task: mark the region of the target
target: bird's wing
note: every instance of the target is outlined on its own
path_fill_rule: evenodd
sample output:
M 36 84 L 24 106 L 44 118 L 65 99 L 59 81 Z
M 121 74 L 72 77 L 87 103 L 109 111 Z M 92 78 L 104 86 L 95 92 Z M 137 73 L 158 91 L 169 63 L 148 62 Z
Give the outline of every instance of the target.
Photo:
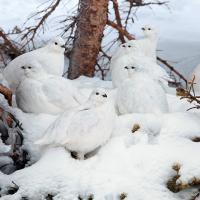
M 54 121 L 48 128 L 45 132 L 42 138 L 35 142 L 35 144 L 42 145 L 63 145 L 67 143 L 70 139 L 71 137 L 75 137 L 86 134 L 94 127 L 96 126 L 99 120 L 95 112 L 91 112 L 93 111 L 88 107 L 84 107 L 86 108 L 81 107 L 80 109 L 72 109 L 65 112 Z
M 49 78 L 45 80 L 43 85 L 42 88 L 43 91 L 49 102 L 57 106 L 65 108 L 63 105 L 69 104 L 74 106 L 79 105 L 78 101 L 75 99 L 73 93 L 75 92 L 72 90 L 76 89 L 73 87 L 73 85 L 63 78 L 58 77 L 58 78 L 53 76 L 49 76 Z
M 95 108 L 88 108 L 90 107 L 86 108 L 88 107 L 82 109 L 77 112 L 76 113 L 72 118 L 72 120 L 70 124 L 69 125 L 67 132 L 69 136 L 69 138 L 74 137 L 75 137 L 82 135 L 86 135 L 90 133 L 92 129 L 98 125 L 100 118 L 99 120 L 98 114 L 95 110 Z
M 66 131 L 68 128 L 72 118 L 75 113 L 75 109 L 71 109 L 66 111 L 62 114 L 47 128 L 42 137 L 42 138 L 36 141 L 35 144 L 40 145 L 49 145 L 53 144 L 57 145 L 60 144 L 64 144 L 66 140 L 66 135 L 67 131 Z
M 172 80 L 169 75 L 164 68 L 163 68 L 159 65 L 155 63 L 150 62 L 149 64 L 147 63 L 148 64 L 148 68 L 150 73 L 153 74 L 154 77 L 159 78 L 160 81 L 172 81 Z

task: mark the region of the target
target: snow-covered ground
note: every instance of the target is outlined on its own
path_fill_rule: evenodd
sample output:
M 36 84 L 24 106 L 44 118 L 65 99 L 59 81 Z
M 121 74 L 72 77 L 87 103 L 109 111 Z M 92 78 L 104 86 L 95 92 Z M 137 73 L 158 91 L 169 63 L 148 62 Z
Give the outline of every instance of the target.
M 192 106 L 188 102 L 179 100 L 179 98 L 173 95 L 168 95 L 168 100 L 170 108 L 170 113 L 164 114 L 131 114 L 118 116 L 111 138 L 107 143 L 91 156 L 85 160 L 76 160 L 69 155 L 71 154 L 61 147 L 54 148 L 50 147 L 46 148 L 41 148 L 33 143 L 42 136 L 46 128 L 55 120 L 57 116 L 44 114 L 26 114 L 16 108 L 13 109 L 17 117 L 23 124 L 25 141 L 24 147 L 29 150 L 31 157 L 30 166 L 9 175 L 0 174 L 0 180 L 1 194 L 6 190 L 7 186 L 13 186 L 13 182 L 19 186 L 18 192 L 13 195 L 7 195 L 0 198 L 3 200 L 20 200 L 24 197 L 33 200 L 42 200 L 49 194 L 53 195 L 55 200 L 75 200 L 80 196 L 85 200 L 91 195 L 97 200 L 117 200 L 122 193 L 128 194 L 126 199 L 134 200 L 147 200 L 151 199 L 160 200 L 179 200 L 188 199 L 188 196 L 181 192 L 177 194 L 173 193 L 167 189 L 166 185 L 168 180 L 174 176 L 176 172 L 171 167 L 178 162 L 181 166 L 180 175 L 182 176 L 176 181 L 184 183 L 200 177 L 200 160 L 198 156 L 200 149 L 199 143 L 195 143 L 191 139 L 195 137 L 200 137 L 200 126 L 199 122 L 200 118 L 199 112 L 194 109 L 186 113 L 186 109 Z M 75 83 L 87 97 L 94 87 L 101 86 L 112 90 L 112 84 L 108 81 L 102 81 L 97 78 L 89 78 L 81 77 L 73 82 Z M 132 134 L 132 129 L 135 124 L 139 124 L 140 129 Z

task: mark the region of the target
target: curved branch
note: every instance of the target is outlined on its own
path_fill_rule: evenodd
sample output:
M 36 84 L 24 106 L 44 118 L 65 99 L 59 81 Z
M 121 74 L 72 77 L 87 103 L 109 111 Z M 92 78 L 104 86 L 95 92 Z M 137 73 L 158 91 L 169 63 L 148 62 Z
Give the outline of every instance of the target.
M 123 28 L 121 27 L 117 24 L 109 20 L 107 20 L 107 25 L 110 26 L 115 29 L 122 34 L 127 38 L 130 40 L 132 40 L 136 38 L 129 33 Z

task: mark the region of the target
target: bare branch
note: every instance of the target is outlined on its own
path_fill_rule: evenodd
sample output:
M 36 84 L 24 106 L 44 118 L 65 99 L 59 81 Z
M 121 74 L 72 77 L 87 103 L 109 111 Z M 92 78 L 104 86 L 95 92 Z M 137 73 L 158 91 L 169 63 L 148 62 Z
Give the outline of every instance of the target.
M 4 39 L 2 40 L 4 41 L 0 44 L 1 50 L 1 54 L 0 52 L 2 60 L 4 63 L 5 66 L 6 64 L 6 63 L 4 59 L 4 54 L 8 55 L 11 59 L 12 59 L 22 54 L 25 51 L 23 51 L 17 47 L 14 43 L 2 29 L 0 27 L 0 38 Z
M 184 81 L 185 81 L 186 85 L 187 88 L 187 79 L 179 72 L 171 65 L 165 60 L 159 57 L 157 57 L 157 60 L 164 64 L 166 66 L 177 75 Z
M 196 104 L 196 105 L 188 109 L 188 110 L 195 109 L 200 109 L 200 96 L 196 96 L 194 88 L 195 80 L 195 75 L 190 83 L 189 81 L 190 87 L 186 90 L 182 88 L 177 88 L 177 95 L 182 97 L 180 98 L 182 99 L 186 99 L 189 100 L 187 101 L 191 103 L 195 102 Z
M 25 33 L 22 38 L 23 41 L 24 39 L 28 38 L 26 44 L 25 42 L 24 46 L 28 44 L 28 43 L 32 41 L 33 42 L 35 36 L 39 29 L 44 26 L 44 24 L 49 16 L 53 13 L 58 6 L 61 1 L 62 0 L 55 0 L 55 3 L 54 4 L 52 3 L 46 8 L 45 9 L 38 12 L 31 16 L 28 20 L 32 19 L 31 18 L 43 13 L 46 13 L 40 18 L 38 19 L 40 19 L 37 25 L 35 26 L 31 26 L 26 28 L 21 32 L 25 32 Z
M 158 5 L 163 5 L 169 3 L 169 1 L 162 1 L 152 2 L 144 3 L 144 1 L 142 0 L 125 0 L 130 3 L 132 7 L 139 7 L 143 6 Z
M 123 28 L 121 27 L 117 24 L 109 20 L 107 22 L 108 27 L 109 26 L 110 26 L 115 29 L 119 32 L 121 33 L 119 34 L 122 34 L 130 40 L 132 40 L 136 38 L 129 33 Z

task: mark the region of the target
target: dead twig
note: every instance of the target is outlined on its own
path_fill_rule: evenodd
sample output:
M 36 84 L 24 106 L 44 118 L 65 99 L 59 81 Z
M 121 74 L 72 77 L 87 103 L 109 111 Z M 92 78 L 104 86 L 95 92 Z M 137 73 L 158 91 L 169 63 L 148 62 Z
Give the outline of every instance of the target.
M 177 95 L 182 97 L 180 98 L 183 99 L 187 99 L 189 103 L 196 103 L 196 105 L 188 109 L 188 111 L 192 109 L 200 109 L 200 96 L 196 96 L 194 88 L 195 80 L 195 75 L 190 83 L 189 81 L 190 87 L 188 89 L 178 88 L 177 89 Z

